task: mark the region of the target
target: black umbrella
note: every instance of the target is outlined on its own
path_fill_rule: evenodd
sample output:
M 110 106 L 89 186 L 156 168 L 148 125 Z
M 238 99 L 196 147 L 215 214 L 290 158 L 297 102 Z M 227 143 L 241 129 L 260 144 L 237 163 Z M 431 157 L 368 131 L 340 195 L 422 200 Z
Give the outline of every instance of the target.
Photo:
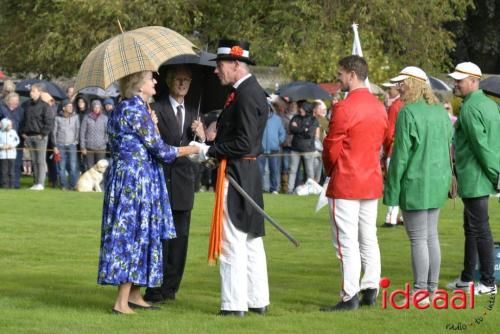
M 431 88 L 434 90 L 447 91 L 451 92 L 452 90 L 452 88 L 447 84 L 443 81 L 435 77 L 429 76 L 429 80 Z
M 500 97 L 500 76 L 492 76 L 482 81 L 481 81 L 478 87 L 487 93 L 497 97 Z
M 59 100 L 64 100 L 66 97 L 65 93 L 60 87 L 53 83 L 45 80 L 31 79 L 21 81 L 16 84 L 16 92 L 23 96 L 30 96 L 31 86 L 34 84 L 40 83 L 44 85 L 45 91 L 51 95 L 54 99 Z
M 168 61 L 161 66 L 156 77 L 157 80 L 155 100 L 166 98 L 168 95 L 168 87 L 165 80 L 169 66 L 174 65 L 185 64 L 189 65 L 192 71 L 193 80 L 192 80 L 188 94 L 185 98 L 186 103 L 197 108 L 199 114 L 204 114 L 213 110 L 222 109 L 231 88 L 230 86 L 222 86 L 218 78 L 214 72 L 216 65 L 216 61 L 209 61 L 217 56 L 212 53 L 202 51 L 197 55 L 180 55 Z
M 278 89 L 277 94 L 282 97 L 287 98 L 291 101 L 296 101 L 314 99 L 327 100 L 331 100 L 332 96 L 325 90 L 318 85 L 312 82 L 302 81 L 296 81 L 288 84 Z

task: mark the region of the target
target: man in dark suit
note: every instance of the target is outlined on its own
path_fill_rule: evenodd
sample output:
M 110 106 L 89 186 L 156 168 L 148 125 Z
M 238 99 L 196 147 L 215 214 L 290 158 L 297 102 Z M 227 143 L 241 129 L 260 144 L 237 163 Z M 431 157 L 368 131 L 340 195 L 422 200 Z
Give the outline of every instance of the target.
M 263 206 L 261 175 L 256 157 L 261 153 L 261 143 L 269 109 L 264 91 L 255 78 L 251 75 L 247 64 L 254 64 L 249 57 L 249 43 L 231 40 L 220 40 L 217 54 L 217 66 L 215 71 L 222 85 L 231 85 L 233 89 L 218 120 L 216 137 L 213 146 L 200 145 L 203 151 L 199 156 L 201 161 L 205 157 L 212 157 L 220 161 L 216 190 L 216 205 L 213 216 L 211 241 L 211 245 L 220 245 L 209 248 L 209 261 L 214 262 L 219 256 L 221 281 L 221 310 L 218 315 L 229 316 L 244 316 L 247 311 L 262 314 L 266 312 L 269 301 L 269 293 L 266 258 L 262 237 L 265 233 L 263 218 L 229 183 L 225 175 L 231 175 L 258 205 Z M 216 231 L 222 231 L 219 235 Z
M 144 299 L 149 302 L 158 303 L 174 299 L 181 283 L 186 261 L 191 213 L 193 207 L 195 187 L 194 183 L 195 179 L 193 163 L 183 156 L 177 159 L 172 165 L 164 165 L 164 171 L 177 237 L 163 242 L 163 285 L 159 288 L 147 288 Z M 196 122 L 196 111 L 185 103 L 184 98 L 188 92 L 192 78 L 190 68 L 184 65 L 179 65 L 170 68 L 167 73 L 166 82 L 169 88 L 169 97 L 152 105 L 158 119 L 158 126 L 160 134 L 165 143 L 174 146 L 184 146 L 194 139 L 195 133 L 192 128 L 202 122 Z M 204 141 L 203 126 L 197 128 L 197 138 Z

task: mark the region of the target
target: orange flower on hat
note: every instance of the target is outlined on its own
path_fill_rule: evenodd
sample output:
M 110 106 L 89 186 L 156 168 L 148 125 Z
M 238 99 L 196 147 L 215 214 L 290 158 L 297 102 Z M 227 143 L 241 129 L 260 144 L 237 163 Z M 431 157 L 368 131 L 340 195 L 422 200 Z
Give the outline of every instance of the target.
M 230 54 L 234 56 L 241 56 L 243 55 L 243 51 L 245 51 L 239 46 L 233 46 L 230 51 Z

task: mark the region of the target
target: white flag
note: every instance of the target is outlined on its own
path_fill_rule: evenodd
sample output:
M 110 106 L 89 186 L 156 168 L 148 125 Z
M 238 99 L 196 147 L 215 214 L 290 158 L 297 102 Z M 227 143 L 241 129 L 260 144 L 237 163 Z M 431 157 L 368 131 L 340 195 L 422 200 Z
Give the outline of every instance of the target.
M 328 186 L 330 178 L 328 177 L 326 177 L 326 178 L 323 185 L 321 193 L 320 193 L 316 207 L 316 213 L 322 209 L 322 208 L 328 204 L 328 198 L 326 197 L 326 193 Z
M 352 25 L 354 36 L 352 51 L 352 55 L 357 55 L 363 58 L 363 54 L 359 37 L 358 30 L 358 24 L 354 23 Z M 365 80 L 365 84 L 366 86 L 369 90 L 371 93 L 371 89 L 368 77 Z

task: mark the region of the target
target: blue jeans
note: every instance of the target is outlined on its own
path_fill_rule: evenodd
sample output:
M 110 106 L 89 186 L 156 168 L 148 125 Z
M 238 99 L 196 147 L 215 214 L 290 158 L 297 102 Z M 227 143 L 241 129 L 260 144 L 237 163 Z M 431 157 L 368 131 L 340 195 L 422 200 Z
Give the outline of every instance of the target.
M 268 163 L 270 184 L 269 192 L 277 191 L 279 190 L 280 176 L 281 175 L 280 170 L 280 164 L 281 156 L 276 156 L 260 155 L 258 161 L 259 159 L 259 164 L 262 177 L 264 178 L 266 163 Z M 265 184 L 264 179 L 262 184 Z M 273 154 L 279 153 L 278 151 Z
M 58 171 L 59 181 L 62 188 L 68 188 L 75 189 L 79 174 L 78 168 L 77 157 L 77 149 L 76 144 L 71 144 L 69 145 L 58 145 L 59 150 L 61 155 L 61 159 L 58 163 L 57 167 Z M 69 177 L 69 188 L 68 183 L 67 174 Z
M 284 147 L 282 150 L 283 155 L 282 158 L 282 173 L 289 173 L 290 165 L 290 160 L 291 148 L 289 147 Z

